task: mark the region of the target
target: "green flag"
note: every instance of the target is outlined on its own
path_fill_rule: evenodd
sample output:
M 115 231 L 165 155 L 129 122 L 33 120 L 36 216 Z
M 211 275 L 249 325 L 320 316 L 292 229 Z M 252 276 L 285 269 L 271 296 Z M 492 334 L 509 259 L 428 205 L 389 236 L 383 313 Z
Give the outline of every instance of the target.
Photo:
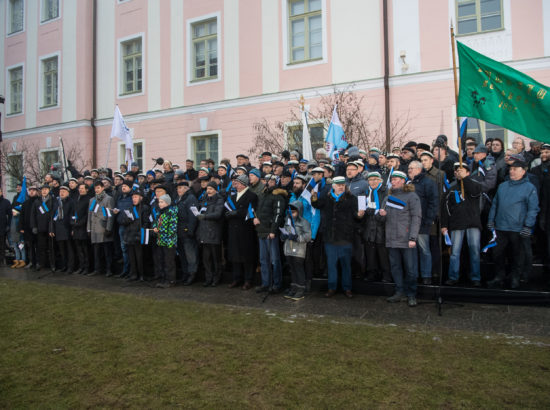
M 457 41 L 460 71 L 460 82 L 457 115 L 461 117 L 474 117 L 513 131 L 533 139 L 550 143 L 550 101 L 549 88 L 539 83 L 528 76 L 506 65 L 491 59 L 469 48 Z

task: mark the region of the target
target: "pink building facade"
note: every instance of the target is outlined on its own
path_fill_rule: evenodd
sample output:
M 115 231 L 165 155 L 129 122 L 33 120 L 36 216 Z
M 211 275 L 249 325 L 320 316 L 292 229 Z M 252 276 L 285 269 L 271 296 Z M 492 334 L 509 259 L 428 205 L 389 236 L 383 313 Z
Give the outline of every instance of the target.
M 550 84 L 550 0 L 156 0 L 2 0 L 0 8 L 0 70 L 4 75 L 0 92 L 6 99 L 2 109 L 3 150 L 26 159 L 21 147 L 32 142 L 46 161 L 55 161 L 61 136 L 66 146 L 78 147 L 82 157 L 97 166 L 116 168 L 124 159 L 123 141 L 113 140 L 109 159 L 107 155 L 114 107 L 118 105 L 133 133 L 136 157 L 145 170 L 152 165 L 152 158 L 162 157 L 182 165 L 186 158 L 234 158 L 237 153 L 248 151 L 254 139 L 253 123 L 263 120 L 286 122 L 291 131 L 290 112 L 302 94 L 312 109 L 335 89 L 352 89 L 364 98 L 365 110 L 378 120 L 384 121 L 384 2 L 387 6 L 390 118 L 408 118 L 408 139 L 430 143 L 441 132 L 456 142 L 456 124 L 449 22 L 455 21 L 458 40 L 490 57 L 514 66 L 544 84 Z M 481 122 L 480 134 L 503 136 L 509 144 L 515 134 Z

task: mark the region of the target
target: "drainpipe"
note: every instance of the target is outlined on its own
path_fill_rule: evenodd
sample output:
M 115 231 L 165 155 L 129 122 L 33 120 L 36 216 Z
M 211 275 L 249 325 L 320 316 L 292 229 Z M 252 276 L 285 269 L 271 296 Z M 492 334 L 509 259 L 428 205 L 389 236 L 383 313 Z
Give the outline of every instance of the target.
M 96 65 L 97 57 L 97 0 L 93 0 L 93 8 L 92 49 L 92 117 L 90 122 L 92 130 L 92 166 L 93 168 L 97 167 L 97 129 L 95 124 L 96 118 L 97 106 L 96 95 L 96 91 L 97 63 Z
M 391 149 L 391 143 L 390 108 L 390 100 L 389 77 L 389 57 L 388 34 L 388 15 L 387 0 L 383 0 L 383 20 L 384 60 L 384 78 L 385 112 L 385 122 L 386 144 L 386 149 L 389 153 Z

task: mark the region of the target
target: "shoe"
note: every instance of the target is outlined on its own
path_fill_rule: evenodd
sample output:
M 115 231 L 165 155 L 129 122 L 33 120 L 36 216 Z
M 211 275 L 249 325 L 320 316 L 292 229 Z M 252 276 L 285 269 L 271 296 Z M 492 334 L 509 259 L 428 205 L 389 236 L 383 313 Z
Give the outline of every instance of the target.
M 19 261 L 18 260 L 14 260 L 12 266 L 11 264 L 10 268 L 15 268 L 19 265 Z
M 336 290 L 330 289 L 329 289 L 325 295 L 325 297 L 329 298 L 334 296 L 336 294 Z
M 387 298 L 386 301 L 390 303 L 397 303 L 406 300 L 406 296 L 401 293 L 396 293 L 392 296 Z
M 457 284 L 459 280 L 449 279 L 445 282 L 445 285 L 449 286 L 453 286 Z
M 293 283 L 291 283 L 290 288 L 287 289 L 284 294 L 283 297 L 290 299 L 294 296 L 297 291 L 297 285 Z
M 269 290 L 270 295 L 271 294 L 277 294 L 282 292 L 281 288 L 275 287 L 271 288 Z
M 513 276 L 510 281 L 510 289 L 518 289 L 520 286 L 520 281 L 518 277 L 514 276 Z
M 115 277 L 120 278 L 125 278 L 128 274 L 128 272 L 121 272 L 121 273 L 115 276 Z
M 65 267 L 61 269 L 60 272 L 63 273 L 67 272 L 67 267 Z
M 250 282 L 245 282 L 243 286 L 242 285 L 242 290 L 248 290 L 252 288 L 252 286 Z
M 139 278 L 135 275 L 133 276 L 129 276 L 127 279 L 126 277 L 126 281 L 130 282 L 133 281 L 137 281 L 138 279 Z
M 301 286 L 297 285 L 294 294 L 289 298 L 295 301 L 297 301 L 305 298 L 305 286 Z
M 184 281 L 183 285 L 185 286 L 189 286 L 193 283 L 195 278 L 195 274 L 193 273 L 194 274 L 190 274 L 186 280 Z
M 76 274 L 81 274 L 83 270 L 83 268 L 82 270 L 81 268 L 77 270 L 73 273 Z
M 99 275 L 100 273 L 99 271 L 95 271 L 95 270 L 87 274 L 87 276 L 92 276 Z
M 113 272 L 109 271 L 107 271 L 105 276 L 108 277 L 112 277 L 114 275 Z
M 41 266 L 39 265 L 35 265 L 34 270 L 35 271 L 39 271 L 41 270 Z
M 431 285 L 432 283 L 432 279 L 430 278 L 422 278 L 422 284 L 425 285 Z
M 417 302 L 415 297 L 413 296 L 409 296 L 407 302 L 408 306 L 411 307 L 415 307 L 417 306 Z
M 229 287 L 230 289 L 235 288 L 239 286 L 239 282 L 237 281 L 233 281 L 232 283 L 228 285 L 228 289 Z
M 210 286 L 213 287 L 217 287 L 219 283 L 219 280 L 214 280 L 211 284 Z
M 26 269 L 33 269 L 34 267 L 35 266 L 31 263 L 29 263 L 23 268 Z
M 308 294 L 311 292 L 311 287 L 312 281 L 310 280 L 306 280 L 305 289 L 305 293 Z
M 26 264 L 24 260 L 20 260 L 18 266 L 15 267 L 19 269 L 20 268 L 26 267 L 25 266 Z
M 472 286 L 475 287 L 481 287 L 481 282 L 478 280 L 476 280 L 472 282 Z
M 376 279 L 374 275 L 368 275 L 363 278 L 363 281 L 368 282 L 374 282 Z
M 269 291 L 269 287 L 265 286 L 258 286 L 258 288 L 257 286 L 255 290 L 256 292 L 257 293 L 264 293 Z
M 170 283 L 166 282 L 160 282 L 155 285 L 156 288 L 166 289 L 170 287 Z
M 74 273 L 72 269 L 68 269 L 66 272 L 67 275 L 72 275 Z
M 351 291 L 352 290 L 349 290 L 345 291 L 345 296 L 350 299 L 354 296 L 353 295 Z
M 212 282 L 211 281 L 207 281 L 203 283 L 203 287 L 207 287 L 211 286 Z

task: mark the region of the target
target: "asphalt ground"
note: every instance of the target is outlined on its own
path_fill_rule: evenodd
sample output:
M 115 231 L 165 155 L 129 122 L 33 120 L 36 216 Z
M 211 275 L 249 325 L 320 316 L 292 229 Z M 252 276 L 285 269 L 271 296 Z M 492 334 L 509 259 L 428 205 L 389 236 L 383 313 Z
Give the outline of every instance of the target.
M 297 318 L 314 319 L 324 317 L 336 322 L 342 321 L 371 326 L 402 326 L 414 331 L 436 331 L 440 329 L 472 331 L 477 333 L 502 334 L 519 343 L 528 343 L 528 337 L 550 337 L 550 307 L 472 303 L 456 304 L 444 302 L 442 306 L 442 315 L 438 315 L 438 307 L 434 300 L 418 300 L 418 306 L 410 309 L 405 302 L 392 304 L 386 302 L 385 296 L 355 295 L 351 300 L 340 294 L 328 299 L 321 290 L 313 290 L 311 294 L 299 301 L 289 301 L 280 294 L 270 295 L 264 300 L 265 294 L 258 294 L 253 290 L 229 289 L 226 282 L 215 288 L 202 286 L 201 281 L 190 286 L 177 286 L 166 289 L 155 288 L 155 282 L 128 282 L 123 279 L 95 276 L 69 275 L 57 272 L 52 274 L 44 270 L 37 272 L 29 270 L 0 267 L 0 278 L 88 289 L 100 291 L 135 295 L 141 297 L 187 301 L 223 305 L 235 308 L 247 308 L 264 310 L 265 314 L 284 321 L 292 321 Z

